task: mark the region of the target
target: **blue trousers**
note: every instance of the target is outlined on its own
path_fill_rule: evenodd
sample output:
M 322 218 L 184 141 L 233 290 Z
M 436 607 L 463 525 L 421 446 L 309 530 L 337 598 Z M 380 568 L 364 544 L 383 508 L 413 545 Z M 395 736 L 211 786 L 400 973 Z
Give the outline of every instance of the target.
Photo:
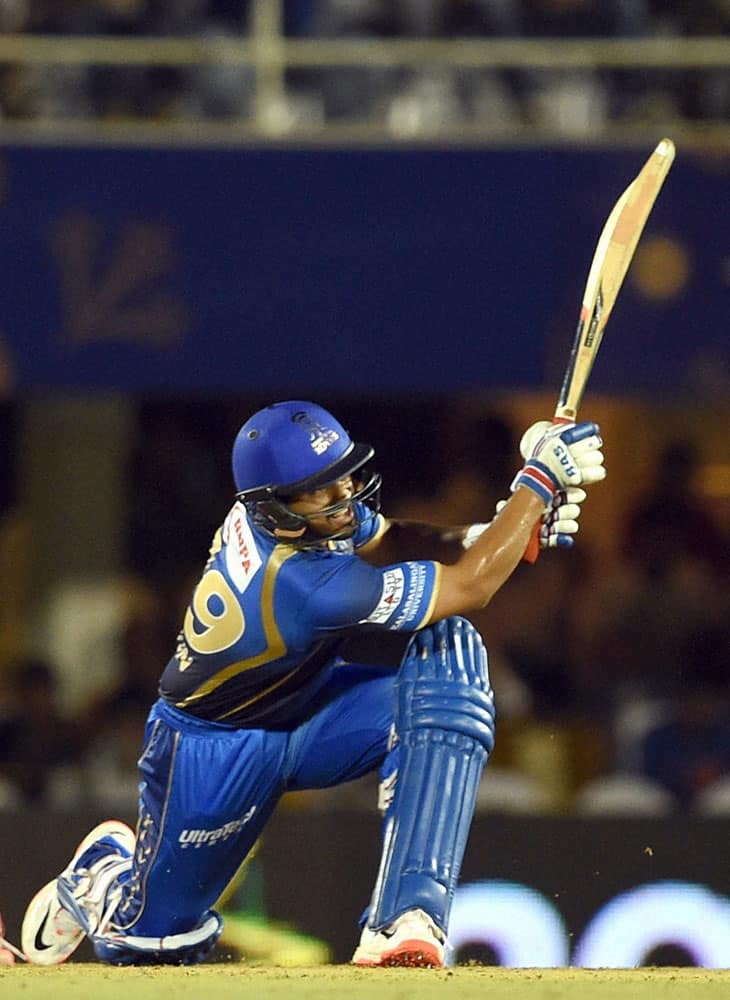
M 139 762 L 141 777 L 137 846 L 133 867 L 113 922 L 135 936 L 161 937 L 190 931 L 218 899 L 257 840 L 282 795 L 287 791 L 330 787 L 360 777 L 378 768 L 385 758 L 394 714 L 394 686 L 396 671 L 352 664 L 328 667 L 329 676 L 312 716 L 291 731 L 239 729 L 198 720 L 158 700 L 152 708 L 147 724 L 143 752 Z

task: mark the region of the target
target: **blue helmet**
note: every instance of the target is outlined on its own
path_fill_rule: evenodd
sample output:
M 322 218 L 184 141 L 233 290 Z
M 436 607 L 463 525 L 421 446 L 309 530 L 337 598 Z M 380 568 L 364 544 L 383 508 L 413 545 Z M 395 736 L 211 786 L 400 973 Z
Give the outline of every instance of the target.
M 381 477 L 375 473 L 360 477 L 355 474 L 375 455 L 372 446 L 353 442 L 345 429 L 328 411 L 311 402 L 295 400 L 275 403 L 255 413 L 240 428 L 233 446 L 232 463 L 237 498 L 244 503 L 251 518 L 260 527 L 272 534 L 277 528 L 289 531 L 306 529 L 296 543 L 310 545 L 328 540 L 308 530 L 308 518 L 291 510 L 285 502 L 295 494 L 311 491 L 351 475 L 355 481 L 355 493 L 346 503 L 368 500 L 376 513 Z M 339 504 L 317 515 L 334 513 L 345 505 Z M 337 538 L 339 533 L 335 532 L 328 538 Z

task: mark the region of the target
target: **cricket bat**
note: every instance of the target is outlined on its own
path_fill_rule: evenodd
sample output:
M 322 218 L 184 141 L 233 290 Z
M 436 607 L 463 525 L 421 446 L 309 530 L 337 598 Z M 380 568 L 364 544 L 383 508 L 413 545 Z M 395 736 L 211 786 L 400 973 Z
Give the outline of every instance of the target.
M 610 213 L 600 235 L 592 261 L 583 295 L 578 324 L 554 416 L 554 423 L 575 420 L 608 321 L 648 217 L 675 157 L 675 145 L 671 139 L 664 138 L 658 144 L 637 176 L 620 196 Z M 523 558 L 533 564 L 539 555 L 539 524 L 533 533 Z

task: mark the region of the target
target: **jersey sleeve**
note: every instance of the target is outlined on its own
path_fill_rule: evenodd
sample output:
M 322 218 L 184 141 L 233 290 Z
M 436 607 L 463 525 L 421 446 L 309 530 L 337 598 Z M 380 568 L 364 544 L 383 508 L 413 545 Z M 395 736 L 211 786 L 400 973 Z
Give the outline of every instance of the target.
M 327 630 L 362 624 L 376 625 L 393 631 L 413 631 L 423 626 L 429 619 L 436 601 L 440 584 L 441 568 L 439 563 L 428 561 L 411 561 L 395 564 L 381 569 L 373 567 L 356 557 L 344 557 L 340 556 L 333 567 L 312 586 L 306 602 L 308 617 L 317 630 Z

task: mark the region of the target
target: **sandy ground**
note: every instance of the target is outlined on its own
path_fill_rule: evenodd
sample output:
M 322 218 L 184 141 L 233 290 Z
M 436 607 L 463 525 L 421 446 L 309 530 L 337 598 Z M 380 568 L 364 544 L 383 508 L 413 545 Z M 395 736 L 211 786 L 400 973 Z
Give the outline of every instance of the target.
M 710 970 L 675 968 L 621 970 L 541 969 L 514 970 L 490 967 L 460 967 L 444 970 L 358 969 L 348 966 L 279 969 L 251 968 L 242 963 L 204 965 L 191 968 L 120 969 L 97 964 L 71 963 L 51 968 L 17 965 L 11 968 L 0 967 L 0 996 L 5 1000 L 189 1000 L 193 998 L 220 1000 L 261 1000 L 389 1000 L 433 1000 L 451 996 L 456 1000 L 557 1000 L 627 1000 L 654 1000 L 659 990 L 662 1000 L 726 1000 L 730 990 L 730 970 Z

